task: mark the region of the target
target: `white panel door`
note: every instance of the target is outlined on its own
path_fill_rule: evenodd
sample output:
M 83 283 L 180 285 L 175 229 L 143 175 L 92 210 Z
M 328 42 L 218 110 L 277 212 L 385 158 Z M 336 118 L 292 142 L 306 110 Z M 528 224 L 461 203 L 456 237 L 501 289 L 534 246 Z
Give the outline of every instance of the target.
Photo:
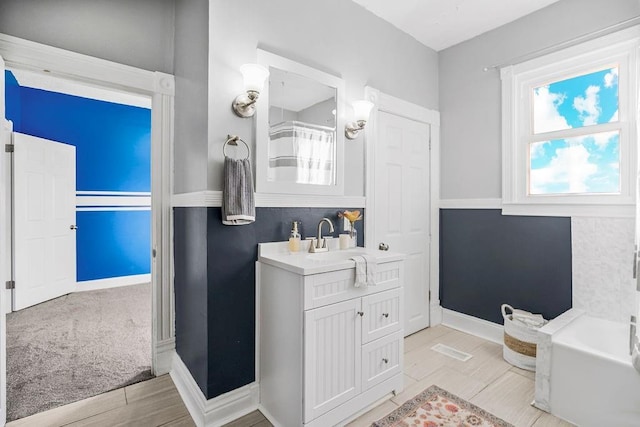
M 304 316 L 305 363 L 304 372 L 304 419 L 306 423 L 353 398 L 360 393 L 361 383 L 361 308 L 360 298 L 350 300 L 311 310 L 305 311 Z
M 19 310 L 74 291 L 76 281 L 76 234 L 75 227 L 76 152 L 73 146 L 14 132 L 14 270 L 15 288 L 13 292 L 13 310 Z
M 380 111 L 377 116 L 378 144 L 375 148 L 374 209 L 376 245 L 385 244 L 390 250 L 405 253 L 404 300 L 404 332 L 406 336 L 429 326 L 429 310 L 430 220 L 430 192 L 429 150 L 430 128 L 428 124 Z

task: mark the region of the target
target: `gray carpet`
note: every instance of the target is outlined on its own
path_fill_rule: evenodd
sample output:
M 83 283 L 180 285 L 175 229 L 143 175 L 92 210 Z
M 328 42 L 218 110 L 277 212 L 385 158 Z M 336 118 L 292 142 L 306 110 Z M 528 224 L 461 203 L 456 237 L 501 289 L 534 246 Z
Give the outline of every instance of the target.
M 144 284 L 103 290 L 74 293 L 7 315 L 7 421 L 13 420 L 151 378 L 151 289 L 149 284 Z

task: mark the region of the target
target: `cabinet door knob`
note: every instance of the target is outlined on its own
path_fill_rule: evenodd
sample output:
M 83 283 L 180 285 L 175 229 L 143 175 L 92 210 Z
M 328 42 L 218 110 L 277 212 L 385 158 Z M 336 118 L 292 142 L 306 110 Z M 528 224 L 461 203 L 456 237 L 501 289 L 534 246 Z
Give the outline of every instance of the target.
M 388 318 L 389 317 L 389 313 L 383 313 L 382 315 L 383 317 Z
M 73 230 L 77 230 L 78 228 L 78 226 L 76 225 L 70 225 L 70 229 Z
M 382 361 L 386 364 L 388 364 L 389 360 L 388 358 L 383 358 Z
M 390 250 L 389 249 L 389 246 L 383 242 L 379 244 L 379 250 L 386 251 Z
M 364 312 L 360 311 L 358 311 L 357 314 L 362 317 L 364 316 Z

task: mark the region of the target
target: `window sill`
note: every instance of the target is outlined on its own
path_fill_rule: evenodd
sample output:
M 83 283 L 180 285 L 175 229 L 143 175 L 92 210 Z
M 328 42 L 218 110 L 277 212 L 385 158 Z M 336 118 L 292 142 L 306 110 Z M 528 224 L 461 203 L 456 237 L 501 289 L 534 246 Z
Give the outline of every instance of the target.
M 527 216 L 547 216 L 570 217 L 607 217 L 630 218 L 635 218 L 635 204 L 619 204 L 615 205 L 609 204 L 605 205 L 587 204 L 543 204 L 539 203 L 533 204 L 520 203 L 516 204 L 511 204 L 503 202 L 502 207 L 502 215 Z

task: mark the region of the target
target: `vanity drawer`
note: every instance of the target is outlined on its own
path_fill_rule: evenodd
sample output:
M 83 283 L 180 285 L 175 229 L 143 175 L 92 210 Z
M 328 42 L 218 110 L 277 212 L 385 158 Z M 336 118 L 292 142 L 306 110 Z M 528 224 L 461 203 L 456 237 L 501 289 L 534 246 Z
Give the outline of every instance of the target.
M 402 331 L 399 331 L 367 344 L 362 347 L 362 390 L 364 391 L 372 387 L 401 372 L 401 368 L 403 360 L 403 337 Z
M 397 288 L 369 295 L 362 298 L 362 311 L 364 314 L 362 317 L 362 343 L 364 344 L 373 341 L 386 335 L 401 329 L 400 309 L 402 294 L 402 288 Z
M 334 271 L 304 276 L 304 309 L 307 310 L 346 300 L 371 294 L 399 287 L 401 278 L 401 262 L 396 261 L 392 262 L 382 263 L 376 266 L 376 273 L 375 277 L 376 285 L 363 287 L 355 287 L 355 268 Z

